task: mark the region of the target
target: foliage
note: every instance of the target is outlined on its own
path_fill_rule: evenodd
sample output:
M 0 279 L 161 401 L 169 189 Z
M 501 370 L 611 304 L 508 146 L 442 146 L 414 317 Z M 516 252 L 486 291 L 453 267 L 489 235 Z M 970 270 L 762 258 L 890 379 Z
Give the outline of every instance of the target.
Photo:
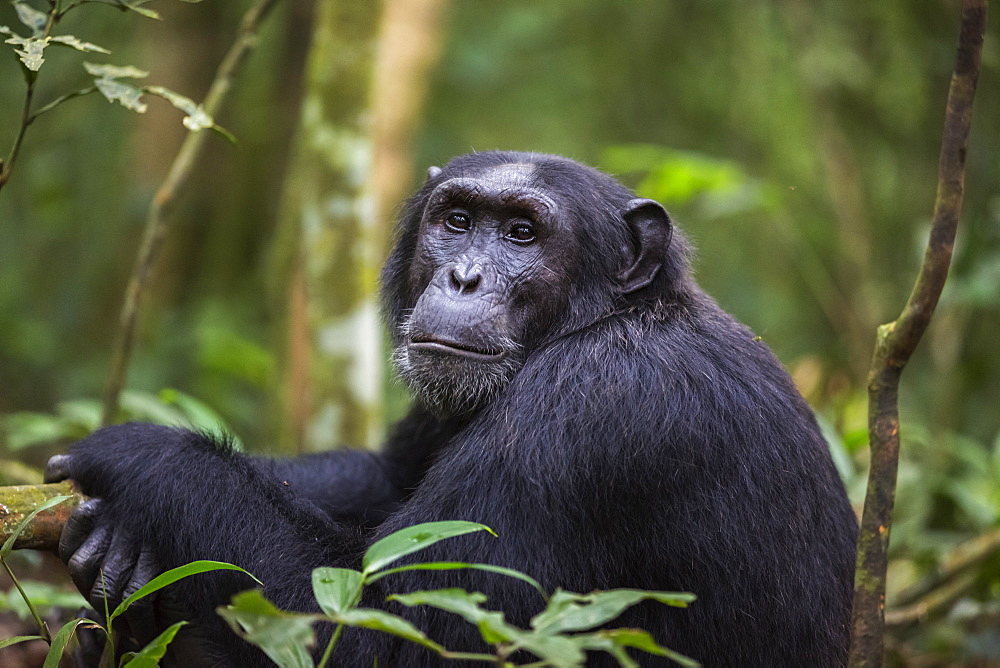
M 622 666 L 638 666 L 625 650 L 630 648 L 665 657 L 691 667 L 699 664 L 658 645 L 648 632 L 636 629 L 592 630 L 618 617 L 625 609 L 646 599 L 682 608 L 695 599 L 691 594 L 620 589 L 583 595 L 558 590 L 549 598 L 537 582 L 520 572 L 486 564 L 450 562 L 413 563 L 387 570 L 388 565 L 446 538 L 477 531 L 493 531 L 481 524 L 452 521 L 427 523 L 400 530 L 374 543 L 363 556 L 361 571 L 341 568 L 319 568 L 313 571 L 313 590 L 323 614 L 290 613 L 279 610 L 258 590 L 241 593 L 218 611 L 238 634 L 261 649 L 282 668 L 314 666 L 308 647 L 315 642 L 313 623 L 324 622 L 337 625 L 318 666 L 327 666 L 345 625 L 389 633 L 432 650 L 444 658 L 487 661 L 505 666 L 526 652 L 536 656 L 533 666 L 583 666 L 587 651 L 609 652 Z M 485 643 L 495 648 L 496 655 L 457 652 L 446 649 L 403 618 L 381 610 L 359 607 L 364 587 L 389 574 L 409 570 L 443 570 L 448 569 L 474 569 L 503 574 L 532 584 L 547 602 L 546 608 L 531 620 L 531 630 L 521 629 L 507 623 L 502 612 L 484 609 L 485 595 L 455 588 L 390 595 L 389 599 L 410 607 L 424 605 L 451 612 L 477 627 Z
M 82 625 L 103 630 L 107 635 L 107 644 L 114 647 L 113 622 L 136 602 L 183 578 L 200 573 L 219 570 L 236 570 L 246 573 L 242 568 L 226 563 L 210 561 L 198 561 L 168 571 L 156 577 L 124 600 L 109 614 L 105 608 L 106 627 L 84 618 L 73 619 L 65 623 L 53 637 L 37 611 L 35 603 L 10 569 L 6 561 L 19 534 L 26 529 L 35 515 L 69 499 L 68 495 L 51 499 L 28 514 L 0 548 L 0 563 L 7 572 L 39 629 L 40 636 L 21 636 L 0 640 L 0 649 L 15 644 L 32 640 L 45 640 L 50 646 L 43 668 L 57 668 L 59 661 L 78 628 Z M 122 665 L 137 668 L 154 668 L 164 655 L 167 646 L 184 622 L 179 622 L 166 630 L 137 653 L 123 659 Z M 76 600 L 71 597 L 59 597 L 56 604 L 73 604 Z M 107 668 L 114 668 L 114 656 L 107 652 Z
M 15 451 L 25 448 L 50 444 L 55 442 L 64 443 L 82 439 L 100 427 L 101 403 L 96 399 L 78 399 L 59 403 L 53 413 L 19 412 L 2 417 L 4 443 L 8 449 Z M 242 443 L 216 411 L 200 400 L 174 389 L 166 388 L 155 394 L 134 389 L 123 392 L 119 417 L 123 421 L 141 421 L 181 427 L 223 435 L 239 449 L 243 449 Z
M 186 114 L 183 123 L 189 130 L 212 129 L 232 140 L 232 135 L 215 124 L 212 118 L 197 104 L 188 98 L 161 86 L 138 86 L 121 80 L 147 77 L 148 73 L 133 66 L 96 65 L 85 61 L 84 68 L 93 79 L 92 86 L 61 95 L 38 109 L 31 106 L 39 71 L 45 61 L 45 49 L 52 45 L 69 47 L 81 52 L 111 54 L 109 50 L 71 35 L 52 35 L 53 28 L 72 10 L 84 4 L 88 0 L 67 0 L 64 5 L 58 0 L 49 0 L 47 12 L 39 11 L 24 0 L 13 0 L 12 4 L 21 23 L 31 31 L 26 38 L 7 26 L 0 25 L 0 35 L 7 35 L 5 43 L 11 45 L 19 59 L 26 85 L 25 102 L 19 130 L 5 162 L 0 163 L 0 189 L 9 180 L 27 128 L 41 115 L 76 97 L 99 91 L 109 102 L 117 102 L 126 108 L 139 113 L 146 113 L 147 105 L 141 101 L 144 93 L 161 97 Z M 143 7 L 150 0 L 99 0 L 98 4 L 108 4 L 125 11 L 132 11 L 151 18 L 160 18 L 156 11 Z M 201 0 L 184 0 L 188 2 L 198 2 Z

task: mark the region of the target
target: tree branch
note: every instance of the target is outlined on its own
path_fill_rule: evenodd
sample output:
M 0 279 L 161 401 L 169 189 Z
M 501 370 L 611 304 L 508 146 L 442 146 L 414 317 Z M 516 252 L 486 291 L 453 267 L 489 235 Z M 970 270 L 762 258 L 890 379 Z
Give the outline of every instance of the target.
M 852 643 L 849 666 L 881 666 L 884 650 L 883 639 L 886 567 L 899 455 L 898 391 L 900 375 L 928 325 L 947 278 L 963 196 L 966 147 L 980 65 L 987 13 L 987 0 L 964 0 L 956 64 L 948 95 L 939 165 L 938 185 L 929 240 L 920 272 L 908 301 L 897 320 L 879 327 L 876 345 L 868 378 L 871 466 L 858 546 L 852 626 Z
M 6 541 L 23 520 L 36 508 L 55 496 L 70 495 L 74 498 L 57 505 L 36 515 L 26 528 L 15 541 L 13 549 L 34 549 L 56 551 L 62 529 L 71 514 L 85 497 L 74 490 L 70 481 L 53 484 L 0 487 L 0 544 Z
M 121 311 L 111 367 L 103 398 L 102 424 L 107 425 L 114 422 L 118 409 L 118 403 L 131 357 L 141 300 L 167 229 L 166 220 L 176 202 L 177 196 L 188 180 L 203 151 L 207 133 L 203 130 L 188 133 L 165 179 L 155 194 L 148 211 L 145 228 L 136 262 L 126 290 L 124 303 Z M 259 0 L 244 15 L 236 38 L 220 65 L 202 106 L 210 117 L 216 116 L 244 62 L 257 41 L 257 33 L 261 24 L 279 0 Z

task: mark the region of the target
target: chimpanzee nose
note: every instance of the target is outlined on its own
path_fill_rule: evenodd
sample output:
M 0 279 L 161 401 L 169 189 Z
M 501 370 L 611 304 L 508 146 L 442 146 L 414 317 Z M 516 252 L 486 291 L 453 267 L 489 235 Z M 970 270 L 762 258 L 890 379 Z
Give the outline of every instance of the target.
M 459 263 L 450 271 L 450 281 L 452 288 L 460 294 L 470 294 L 476 291 L 482 281 L 482 272 L 481 265 L 477 263 Z

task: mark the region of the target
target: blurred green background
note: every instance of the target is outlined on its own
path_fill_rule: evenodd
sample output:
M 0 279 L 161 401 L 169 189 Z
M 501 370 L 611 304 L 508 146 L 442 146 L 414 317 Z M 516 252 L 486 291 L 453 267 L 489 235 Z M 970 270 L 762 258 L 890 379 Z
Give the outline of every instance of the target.
M 923 253 L 933 201 L 945 97 L 954 59 L 960 3 L 948 0 L 620 2 L 592 0 L 456 0 L 441 5 L 436 31 L 425 35 L 436 58 L 423 78 L 405 83 L 426 97 L 402 143 L 412 148 L 395 186 L 404 193 L 418 184 L 427 166 L 468 151 L 498 148 L 560 153 L 600 167 L 665 205 L 697 248 L 697 279 L 727 309 L 756 330 L 785 363 L 823 421 L 854 502 L 861 502 L 867 458 L 865 377 L 877 325 L 895 317 L 905 301 Z M 280 441 L 288 274 L 275 259 L 289 160 L 298 120 L 315 5 L 284 2 L 270 19 L 219 123 L 240 138 L 236 147 L 214 137 L 177 209 L 145 303 L 125 402 L 133 415 L 168 419 L 180 396 L 210 408 L 254 451 Z M 31 126 L 14 176 L 0 193 L 0 417 L 5 417 L 0 458 L 37 466 L 66 443 L 65 423 L 87 424 L 106 379 L 115 325 L 148 204 L 185 134 L 178 111 L 155 100 L 141 117 L 92 95 L 66 103 Z M 968 151 L 965 203 L 951 276 L 932 325 L 902 378 L 903 448 L 889 597 L 934 570 L 954 546 L 1000 527 L 1000 28 L 994 2 Z M 187 3 L 153 2 L 163 22 L 94 5 L 67 16 L 61 30 L 113 50 L 112 62 L 150 69 L 151 80 L 198 100 L 203 94 L 248 2 Z M 981 558 L 958 592 L 919 623 L 893 627 L 890 650 L 902 665 L 1000 661 L 1000 556 Z M 0 44 L 0 153 L 6 153 L 17 128 L 25 88 L 16 59 Z M 38 100 L 86 85 L 81 53 L 51 49 L 39 81 Z M 387 417 L 400 413 L 401 389 L 389 383 Z M 0 5 L 0 25 L 18 26 L 12 7 Z M 394 105 L 391 81 L 377 100 Z

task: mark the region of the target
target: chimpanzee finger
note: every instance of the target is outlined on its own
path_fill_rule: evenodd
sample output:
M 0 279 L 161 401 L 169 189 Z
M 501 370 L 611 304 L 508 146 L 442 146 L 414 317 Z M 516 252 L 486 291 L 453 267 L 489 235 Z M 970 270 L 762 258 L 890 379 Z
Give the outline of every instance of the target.
M 138 558 L 138 547 L 132 539 L 131 535 L 120 527 L 116 527 L 100 567 L 101 573 L 95 580 L 89 597 L 91 601 L 100 601 L 106 597 L 109 611 L 115 609 L 124 599 L 124 589 L 130 581 Z
M 112 538 L 110 526 L 99 526 L 92 532 L 78 549 L 72 553 L 66 562 L 67 570 L 73 582 L 80 592 L 85 594 L 93 589 L 95 580 L 99 579 L 100 569 Z M 87 599 L 97 608 L 93 599 Z M 102 603 L 99 609 L 103 609 Z
M 127 620 L 128 634 L 142 647 L 155 638 L 162 629 L 158 627 L 154 606 L 150 597 L 146 597 L 137 601 L 129 607 L 128 612 L 123 616 Z M 123 600 L 133 594 L 159 574 L 160 569 L 153 552 L 144 549 L 140 554 L 133 570 L 130 582 L 123 589 Z M 161 592 L 152 596 L 161 596 Z
M 45 483 L 50 483 L 59 482 L 70 477 L 70 465 L 71 455 L 63 454 L 57 455 L 50 458 L 45 466 L 43 479 Z
M 103 510 L 103 503 L 101 499 L 93 498 L 85 501 L 71 514 L 61 533 L 58 549 L 59 557 L 64 563 L 68 562 L 92 533 L 95 525 Z

